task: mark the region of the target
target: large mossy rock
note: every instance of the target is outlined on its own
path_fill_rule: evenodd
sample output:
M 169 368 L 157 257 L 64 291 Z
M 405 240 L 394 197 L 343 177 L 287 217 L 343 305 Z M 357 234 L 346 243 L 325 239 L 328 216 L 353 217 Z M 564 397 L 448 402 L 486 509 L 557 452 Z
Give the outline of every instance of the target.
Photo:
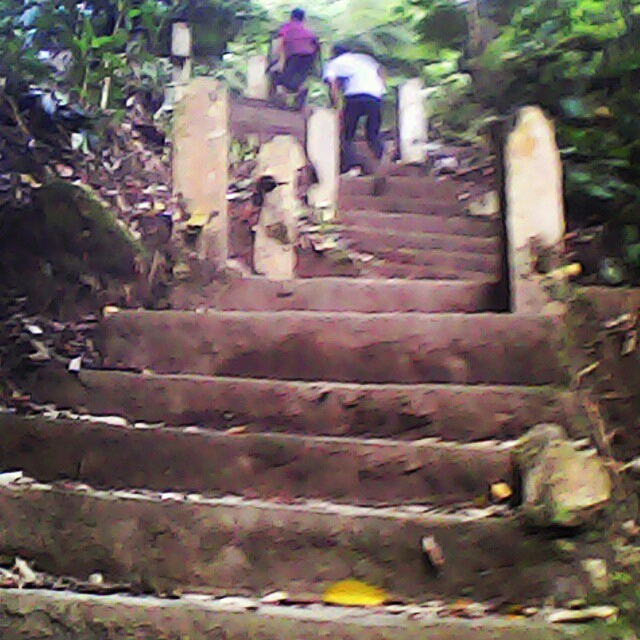
M 136 281 L 136 268 L 145 255 L 144 247 L 112 210 L 90 187 L 56 180 L 35 191 L 32 204 L 20 209 L 4 208 L 0 210 L 0 291 L 15 292 L 28 297 L 30 308 L 35 311 L 47 309 L 55 314 L 62 312 L 60 307 L 72 306 L 81 296 L 85 301 L 109 290 L 117 291 L 122 285 Z
M 593 451 L 579 450 L 567 438 L 563 429 L 557 425 L 541 424 L 531 429 L 519 442 L 514 451 L 514 461 L 522 480 L 522 513 L 528 523 L 537 527 L 579 527 L 593 522 L 594 517 L 605 507 L 611 497 L 612 487 L 611 478 L 603 462 Z

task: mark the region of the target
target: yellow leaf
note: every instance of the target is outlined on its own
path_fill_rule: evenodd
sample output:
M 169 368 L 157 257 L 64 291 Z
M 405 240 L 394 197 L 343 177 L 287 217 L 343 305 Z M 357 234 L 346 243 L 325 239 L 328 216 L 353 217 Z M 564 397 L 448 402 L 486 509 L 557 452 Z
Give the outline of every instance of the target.
M 610 119 L 608 118 L 613 118 L 613 114 L 609 108 L 605 106 L 602 106 L 597 108 L 594 113 L 596 117 Z
M 187 226 L 192 227 L 204 227 L 208 222 L 211 216 L 211 212 L 206 212 L 200 209 L 194 211 L 191 216 L 187 222 Z
M 510 498 L 513 494 L 511 487 L 507 483 L 499 482 L 491 485 L 491 494 L 493 499 L 500 502 L 504 501 Z
M 560 280 L 570 277 L 576 277 L 582 273 L 582 267 L 580 263 L 572 263 L 574 264 L 567 265 L 554 270 L 545 275 L 549 278 Z
M 103 308 L 103 317 L 107 318 L 108 317 L 117 313 L 120 311 L 119 307 L 112 305 L 108 305 Z
M 326 604 L 330 604 L 342 606 L 367 607 L 382 606 L 388 599 L 388 594 L 383 590 L 378 588 L 356 580 L 344 580 L 331 585 L 326 591 L 323 596 L 323 600 Z

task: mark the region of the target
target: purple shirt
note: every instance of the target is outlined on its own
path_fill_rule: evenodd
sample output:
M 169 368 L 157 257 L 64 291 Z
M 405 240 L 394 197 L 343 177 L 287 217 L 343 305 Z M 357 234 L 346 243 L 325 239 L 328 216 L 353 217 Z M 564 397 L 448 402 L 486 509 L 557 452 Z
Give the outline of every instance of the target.
M 279 32 L 279 36 L 283 37 L 285 54 L 288 57 L 292 55 L 312 55 L 316 53 L 318 48 L 317 38 L 302 22 L 293 20 L 283 25 Z

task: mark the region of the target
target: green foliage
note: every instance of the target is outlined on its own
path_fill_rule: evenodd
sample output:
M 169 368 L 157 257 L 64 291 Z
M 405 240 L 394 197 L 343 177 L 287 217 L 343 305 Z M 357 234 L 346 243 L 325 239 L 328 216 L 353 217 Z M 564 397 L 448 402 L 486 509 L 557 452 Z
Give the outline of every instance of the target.
M 442 60 L 425 68 L 426 79 L 437 87 L 434 96 L 436 122 L 440 121 L 443 131 L 472 138 L 477 132 L 479 123 L 492 114 L 507 114 L 523 104 L 539 104 L 555 117 L 566 170 L 566 189 L 569 213 L 574 218 L 597 217 L 606 219 L 621 218 L 640 222 L 640 123 L 640 104 L 640 0 L 487 0 L 479 3 L 479 23 L 474 25 L 482 37 L 480 54 L 475 58 L 469 58 L 470 26 L 464 26 L 469 16 L 460 4 L 451 0 L 408 0 L 417 14 L 417 25 L 423 40 L 439 47 Z M 457 65 L 451 64 L 457 55 Z
M 19 0 L 0 1 L 0 34 L 3 54 L 0 58 L 0 73 L 9 89 L 35 82 L 63 92 L 76 94 L 86 105 L 97 107 L 101 102 L 105 81 L 109 79 L 108 106 L 117 108 L 122 105 L 130 88 L 143 85 L 155 92 L 160 91 L 170 72 L 166 58 L 170 55 L 171 24 L 176 19 L 189 21 L 193 27 L 195 55 L 213 58 L 223 54 L 230 40 L 257 27 L 265 13 L 249 0 L 92 0 L 82 3 L 71 0 L 41 0 L 27 5 Z M 62 51 L 70 54 L 52 75 L 51 65 L 40 60 L 45 50 L 54 56 Z

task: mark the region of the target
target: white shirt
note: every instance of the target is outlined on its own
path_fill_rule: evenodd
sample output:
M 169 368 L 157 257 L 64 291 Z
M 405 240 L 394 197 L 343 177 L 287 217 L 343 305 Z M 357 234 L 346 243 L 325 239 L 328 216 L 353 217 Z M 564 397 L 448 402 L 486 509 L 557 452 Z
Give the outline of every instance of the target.
M 353 53 L 345 53 L 329 61 L 325 67 L 324 74 L 324 79 L 330 82 L 340 78 L 345 81 L 344 90 L 345 96 L 363 94 L 370 95 L 376 98 L 381 98 L 385 91 L 385 84 L 381 76 L 381 67 L 377 61 L 368 55 Z

